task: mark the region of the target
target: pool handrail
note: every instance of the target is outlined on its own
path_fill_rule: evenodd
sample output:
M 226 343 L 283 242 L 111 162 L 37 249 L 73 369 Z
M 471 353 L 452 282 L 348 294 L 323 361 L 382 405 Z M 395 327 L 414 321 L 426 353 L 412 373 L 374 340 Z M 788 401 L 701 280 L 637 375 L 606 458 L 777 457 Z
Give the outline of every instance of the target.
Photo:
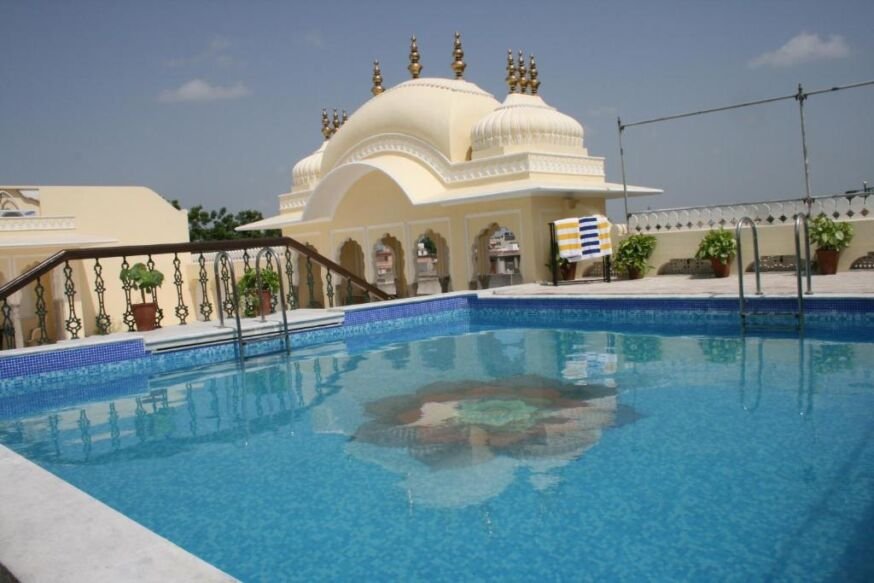
M 287 354 L 289 352 L 288 327 L 283 278 L 279 275 L 278 279 L 279 283 L 279 301 L 283 324 L 282 333 L 284 349 Z M 268 258 L 273 257 L 279 265 L 279 258 L 271 247 L 265 247 L 260 250 L 256 256 L 255 264 L 256 270 L 256 289 L 260 291 L 263 287 L 261 264 L 261 259 L 264 255 Z M 261 321 L 265 323 L 266 319 L 265 309 L 259 306 L 261 313 Z
M 741 237 L 742 227 L 746 224 L 750 226 L 752 231 L 754 251 L 754 266 L 756 282 L 756 295 L 760 296 L 763 295 L 761 286 L 760 259 L 757 230 L 757 226 L 753 219 L 748 216 L 743 216 L 737 223 L 735 231 L 739 293 L 739 306 L 741 319 L 744 320 L 746 315 L 745 308 L 744 282 L 743 280 L 745 268 L 742 257 L 742 246 Z
M 230 274 L 231 282 L 230 287 L 233 300 L 233 311 L 236 323 L 236 334 L 237 354 L 238 360 L 242 363 L 245 359 L 242 335 L 241 320 L 239 310 L 239 297 L 236 285 L 236 280 L 233 262 L 227 251 L 221 251 L 216 254 L 214 261 L 214 273 L 216 284 L 215 288 L 216 292 L 216 306 L 219 318 L 220 327 L 224 327 L 224 307 L 222 299 L 220 269 L 220 265 L 227 266 Z

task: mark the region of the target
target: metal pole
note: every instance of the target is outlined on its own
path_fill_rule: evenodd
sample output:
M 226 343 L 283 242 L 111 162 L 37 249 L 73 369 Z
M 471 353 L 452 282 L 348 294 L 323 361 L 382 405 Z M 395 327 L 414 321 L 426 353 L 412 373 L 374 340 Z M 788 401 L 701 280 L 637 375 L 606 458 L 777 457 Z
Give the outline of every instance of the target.
M 550 231 L 550 247 L 551 255 L 550 259 L 551 273 L 553 286 L 557 287 L 558 283 L 558 266 L 559 260 L 557 256 L 559 253 L 559 247 L 556 234 L 555 223 L 549 223 Z
M 622 139 L 624 128 L 621 121 L 621 117 L 617 117 L 617 123 L 619 140 L 620 158 L 621 171 L 623 190 L 626 225 L 628 223 L 629 217 L 628 198 L 626 176 L 624 160 L 624 149 Z
M 805 203 L 808 217 L 810 216 L 812 201 L 810 192 L 809 161 L 807 146 L 804 110 L 804 102 L 808 96 L 803 91 L 801 83 L 798 83 L 798 91 L 795 97 L 799 105 L 802 144 L 804 168 L 805 190 Z

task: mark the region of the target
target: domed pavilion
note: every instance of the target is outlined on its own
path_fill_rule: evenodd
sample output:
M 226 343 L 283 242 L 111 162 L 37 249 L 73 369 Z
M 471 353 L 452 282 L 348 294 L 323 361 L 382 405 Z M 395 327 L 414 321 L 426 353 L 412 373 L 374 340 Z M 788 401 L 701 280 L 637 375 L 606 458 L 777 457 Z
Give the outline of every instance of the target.
M 274 228 L 311 246 L 349 270 L 400 296 L 469 289 L 548 279 L 549 221 L 570 216 L 605 214 L 605 199 L 623 197 L 622 185 L 605 181 L 604 158 L 588 154 L 582 124 L 547 104 L 541 96 L 536 59 L 508 52 L 506 66 L 507 95 L 502 102 L 462 76 L 466 68 L 460 35 L 456 34 L 451 67 L 455 78 L 423 77 L 416 37 L 412 37 L 409 68 L 411 79 L 384 90 L 379 62 L 374 62 L 372 97 L 352 114 L 322 111 L 323 144 L 293 167 L 291 192 L 279 195 L 279 215 L 245 226 L 241 230 Z M 629 196 L 659 193 L 658 189 L 628 186 Z

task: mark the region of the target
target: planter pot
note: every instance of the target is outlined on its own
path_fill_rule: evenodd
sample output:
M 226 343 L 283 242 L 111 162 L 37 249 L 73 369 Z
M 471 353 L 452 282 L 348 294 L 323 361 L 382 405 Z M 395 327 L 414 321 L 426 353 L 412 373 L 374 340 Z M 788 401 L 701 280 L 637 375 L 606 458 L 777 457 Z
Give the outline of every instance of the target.
M 818 270 L 821 275 L 836 275 L 839 253 L 838 251 L 822 249 L 816 249 L 816 257 Z
M 575 279 L 576 275 L 576 271 L 577 263 L 569 263 L 566 265 L 559 265 L 559 272 L 563 281 L 570 281 Z
M 270 314 L 271 310 L 272 296 L 272 292 L 268 290 L 262 290 L 259 294 L 259 316 L 266 316 Z
M 628 267 L 627 271 L 628 279 L 631 280 L 641 279 L 643 277 L 643 273 L 640 269 Z
M 133 304 L 131 307 L 137 330 L 142 332 L 156 329 L 157 304 L 154 301 L 149 303 Z
M 711 264 L 714 275 L 717 278 L 724 278 L 729 276 L 730 274 L 731 265 L 730 262 L 724 263 L 720 260 L 716 258 L 710 258 Z

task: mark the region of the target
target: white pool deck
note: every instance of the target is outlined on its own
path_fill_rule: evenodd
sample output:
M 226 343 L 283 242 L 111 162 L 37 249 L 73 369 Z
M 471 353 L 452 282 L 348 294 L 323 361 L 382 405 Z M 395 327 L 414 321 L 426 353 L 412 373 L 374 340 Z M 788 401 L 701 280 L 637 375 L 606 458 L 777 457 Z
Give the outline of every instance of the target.
M 193 582 L 234 581 L 230 576 L 91 497 L 7 448 L 0 446 L 0 562 L 23 583 L 42 582 L 189 581 Z M 683 276 L 660 276 L 631 281 L 617 280 L 610 283 L 598 281 L 577 282 L 556 287 L 539 284 L 526 284 L 476 292 L 482 297 L 588 297 L 592 298 L 673 297 L 737 297 L 737 276 L 725 279 Z M 185 326 L 171 326 L 145 333 L 120 333 L 0 353 L 0 357 L 142 337 L 148 350 L 168 349 L 196 344 L 230 340 L 234 338 L 234 322 L 230 319 L 223 328 L 216 322 L 192 322 Z M 813 276 L 814 297 L 874 297 L 874 272 L 854 272 L 828 276 Z M 347 308 L 323 310 L 302 309 L 287 313 L 290 330 L 298 330 L 341 325 L 346 310 L 367 309 L 365 305 Z M 796 278 L 792 273 L 769 273 L 762 276 L 762 286 L 766 297 L 796 297 Z M 243 324 L 244 338 L 281 330 L 281 315 L 273 314 L 263 323 L 258 319 L 244 319 Z M 745 290 L 751 297 L 755 291 L 754 275 L 745 275 Z M 427 300 L 423 297 L 394 301 L 400 303 Z

